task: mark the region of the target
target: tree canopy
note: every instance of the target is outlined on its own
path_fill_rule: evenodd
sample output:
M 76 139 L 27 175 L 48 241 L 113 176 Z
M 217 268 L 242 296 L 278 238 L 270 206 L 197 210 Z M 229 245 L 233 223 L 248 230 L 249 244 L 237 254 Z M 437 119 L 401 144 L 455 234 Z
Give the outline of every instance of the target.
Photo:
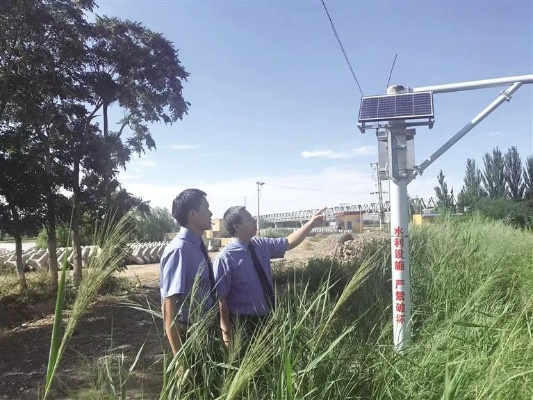
M 0 190 L 0 215 L 3 231 L 12 235 L 46 225 L 50 254 L 55 253 L 55 232 L 57 224 L 72 216 L 72 238 L 79 257 L 80 251 L 80 226 L 86 213 L 96 220 L 113 209 L 118 217 L 132 207 L 138 206 L 143 201 L 126 192 L 116 179 L 118 171 L 126 166 L 132 154 L 157 148 L 149 129 L 152 123 L 172 124 L 186 116 L 189 105 L 183 97 L 183 83 L 188 75 L 179 59 L 177 50 L 162 34 L 153 31 L 136 22 L 103 16 L 88 19 L 96 4 L 90 0 L 5 0 L 0 6 L 0 28 L 3 34 L 0 38 L 0 158 L 3 175 Z M 119 129 L 109 130 L 108 107 L 113 104 L 123 111 L 124 117 L 114 123 Z M 81 279 L 81 260 L 77 256 L 75 268 L 77 280 Z M 51 276 L 56 277 L 57 263 L 52 256 L 50 266 Z M 68 193 L 69 210 L 65 210 L 64 193 Z

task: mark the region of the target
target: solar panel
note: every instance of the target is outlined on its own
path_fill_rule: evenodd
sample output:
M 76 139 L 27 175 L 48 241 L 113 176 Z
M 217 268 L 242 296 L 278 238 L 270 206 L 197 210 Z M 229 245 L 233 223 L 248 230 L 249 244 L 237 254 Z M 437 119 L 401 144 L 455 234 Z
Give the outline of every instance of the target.
M 433 101 L 432 92 L 422 92 L 418 93 L 411 93 L 362 97 L 359 115 L 359 122 L 382 121 L 390 120 L 407 119 L 433 118 L 434 114 L 433 107 Z

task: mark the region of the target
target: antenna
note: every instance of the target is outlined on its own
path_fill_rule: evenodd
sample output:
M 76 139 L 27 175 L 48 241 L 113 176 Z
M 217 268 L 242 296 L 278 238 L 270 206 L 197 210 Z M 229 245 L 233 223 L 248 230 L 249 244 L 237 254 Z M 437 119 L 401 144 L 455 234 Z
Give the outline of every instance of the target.
M 386 87 L 388 88 L 390 84 L 390 82 L 394 68 L 395 64 L 398 54 L 396 54 L 394 58 L 394 61 L 393 61 L 389 76 L 388 80 L 387 85 Z
M 264 184 L 264 182 L 258 181 L 256 182 L 257 186 L 257 235 L 260 236 L 260 218 L 261 220 L 260 213 L 260 194 L 261 188 Z

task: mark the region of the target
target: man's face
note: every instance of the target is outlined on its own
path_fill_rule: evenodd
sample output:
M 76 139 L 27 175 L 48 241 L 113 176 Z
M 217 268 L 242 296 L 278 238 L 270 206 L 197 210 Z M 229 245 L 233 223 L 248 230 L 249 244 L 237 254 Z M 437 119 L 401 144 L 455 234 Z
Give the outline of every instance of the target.
M 198 210 L 192 210 L 189 215 L 189 223 L 194 225 L 197 229 L 205 231 L 210 230 L 212 226 L 211 223 L 212 212 L 209 209 L 209 205 L 208 201 L 204 198 L 202 198 Z
M 241 221 L 237 227 L 236 232 L 238 236 L 244 239 L 250 239 L 256 235 L 257 231 L 257 225 L 256 221 L 252 216 L 247 210 L 240 210 Z

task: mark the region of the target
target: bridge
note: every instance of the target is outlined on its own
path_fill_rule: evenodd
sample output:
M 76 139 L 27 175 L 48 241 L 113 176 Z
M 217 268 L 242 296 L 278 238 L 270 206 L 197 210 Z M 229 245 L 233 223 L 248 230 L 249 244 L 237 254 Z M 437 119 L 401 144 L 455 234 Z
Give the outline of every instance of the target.
M 335 214 L 347 212 L 359 212 L 367 215 L 371 219 L 379 216 L 380 210 L 379 203 L 368 203 L 362 204 L 341 205 L 327 208 L 326 213 L 326 219 L 329 223 L 335 221 Z M 315 209 L 293 211 L 274 213 L 261 215 L 261 220 L 270 223 L 297 222 L 308 221 L 317 210 Z M 435 209 L 436 203 L 433 198 L 414 198 L 409 200 L 411 209 L 414 213 L 423 213 Z M 390 212 L 390 201 L 383 202 L 383 213 L 388 215 Z

